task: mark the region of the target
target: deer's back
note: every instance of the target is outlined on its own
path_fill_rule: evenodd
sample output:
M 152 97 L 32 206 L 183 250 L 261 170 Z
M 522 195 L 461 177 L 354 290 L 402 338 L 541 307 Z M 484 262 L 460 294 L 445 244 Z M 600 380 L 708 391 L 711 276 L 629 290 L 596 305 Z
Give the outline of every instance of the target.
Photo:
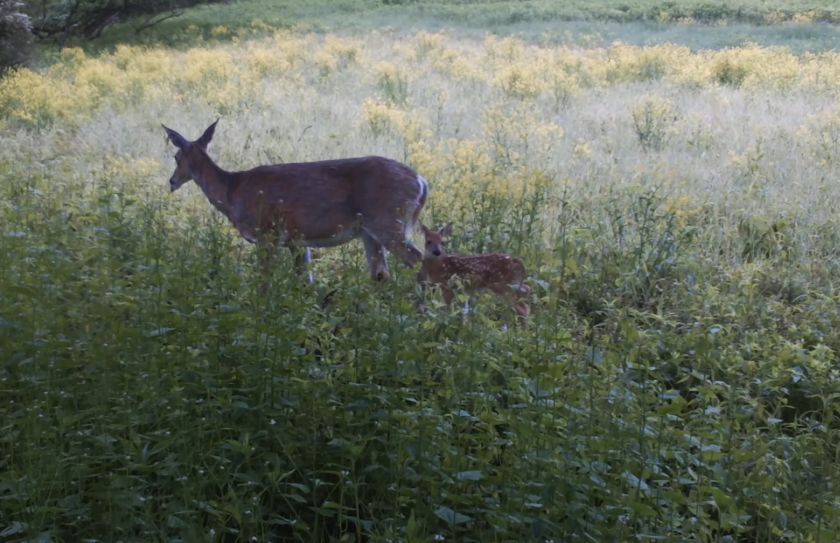
M 384 212 L 396 212 L 416 204 L 421 189 L 416 172 L 404 164 L 382 157 L 366 157 L 262 166 L 236 174 L 230 190 L 235 214 L 241 221 L 254 221 L 263 229 L 282 222 L 292 231 L 298 230 L 307 237 L 332 236 L 333 225 L 339 224 L 346 228 Z
M 495 253 L 486 255 L 466 256 L 447 255 L 435 260 L 439 262 L 424 261 L 424 267 L 428 275 L 437 281 L 441 280 L 447 281 L 452 277 L 457 277 L 469 284 L 478 285 L 492 283 L 510 284 L 523 281 L 526 276 L 526 271 L 523 263 L 520 259 L 504 253 Z
M 254 195 L 261 192 L 269 203 L 275 203 L 280 201 L 316 204 L 324 199 L 348 202 L 363 210 L 366 203 L 376 199 L 415 196 L 417 189 L 417 174 L 409 167 L 396 161 L 382 157 L 366 157 L 262 166 L 237 174 L 236 186 L 233 190 L 236 196 Z

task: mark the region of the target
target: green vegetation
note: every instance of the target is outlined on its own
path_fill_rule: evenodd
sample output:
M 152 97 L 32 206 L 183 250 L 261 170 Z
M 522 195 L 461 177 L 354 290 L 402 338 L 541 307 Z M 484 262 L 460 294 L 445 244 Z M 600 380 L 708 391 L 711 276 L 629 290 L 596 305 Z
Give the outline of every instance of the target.
M 599 47 L 476 35 L 479 23 L 451 17 L 447 33 L 411 32 L 400 13 L 448 9 L 444 4 L 347 2 L 329 16 L 324 3 L 279 3 L 289 20 L 279 32 L 251 19 L 245 2 L 238 20 L 213 20 L 232 6 L 201 7 L 149 30 L 150 44 L 177 35 L 177 48 L 121 45 L 100 53 L 66 48 L 41 70 L 19 70 L 0 80 L 0 533 L 0 541 L 668 541 L 831 542 L 840 534 L 840 248 L 836 201 L 840 201 L 840 55 L 751 46 L 699 53 L 677 45 Z M 454 222 L 453 253 L 510 252 L 525 260 L 534 294 L 532 319 L 519 321 L 507 305 L 486 294 L 446 307 L 437 292 L 426 293 L 424 314 L 414 273 L 392 261 L 393 282 L 371 284 L 359 242 L 315 253 L 315 285 L 305 285 L 284 253 L 264 294 L 255 253 L 194 186 L 168 193 L 173 151 L 160 126 L 161 121 L 192 138 L 221 114 L 210 155 L 229 170 L 258 164 L 373 154 L 405 160 L 431 181 L 424 220 L 429 226 Z M 398 28 L 355 35 L 350 30 L 371 25 L 362 7 Z M 538 2 L 497 2 L 492 11 L 549 5 Z M 450 8 L 468 11 L 488 4 L 463 3 Z
M 599 0 L 593 1 L 556 2 L 551 0 L 489 0 L 462 2 L 419 0 L 394 1 L 366 0 L 241 0 L 236 2 L 205 5 L 187 10 L 177 18 L 166 20 L 140 33 L 135 32 L 144 20 L 132 19 L 109 26 L 98 40 L 77 44 L 93 48 L 108 48 L 120 43 L 141 43 L 185 47 L 195 43 L 195 34 L 183 32 L 188 28 L 197 28 L 205 39 L 216 38 L 212 29 L 222 25 L 232 31 L 230 36 L 261 35 L 267 28 L 294 28 L 314 31 L 363 32 L 386 29 L 406 33 L 447 30 L 480 39 L 486 31 L 502 35 L 512 34 L 533 42 L 575 45 L 606 46 L 617 40 L 638 45 L 681 43 L 697 49 L 732 47 L 750 43 L 786 46 L 798 51 L 820 51 L 840 48 L 840 29 L 832 23 L 840 22 L 840 7 L 832 0 L 815 0 L 799 2 L 743 0 L 735 2 L 712 2 L 701 0 L 684 0 L 677 2 Z

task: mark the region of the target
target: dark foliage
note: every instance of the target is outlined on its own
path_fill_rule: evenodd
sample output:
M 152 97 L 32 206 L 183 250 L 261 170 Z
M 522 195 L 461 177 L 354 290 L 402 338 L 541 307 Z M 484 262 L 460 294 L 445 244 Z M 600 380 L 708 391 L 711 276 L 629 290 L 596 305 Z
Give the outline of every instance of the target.
M 204 3 L 211 3 L 207 0 L 41 0 L 30 4 L 30 8 L 33 25 L 33 31 L 39 38 L 57 38 L 61 43 L 72 37 L 91 39 L 98 38 L 107 27 L 131 18 L 136 18 L 135 30 L 139 32 L 169 18 L 182 14 L 182 9 Z
M 31 26 L 30 18 L 22 12 L 23 4 L 20 0 L 0 0 L 0 73 L 25 62 L 29 55 L 32 41 Z

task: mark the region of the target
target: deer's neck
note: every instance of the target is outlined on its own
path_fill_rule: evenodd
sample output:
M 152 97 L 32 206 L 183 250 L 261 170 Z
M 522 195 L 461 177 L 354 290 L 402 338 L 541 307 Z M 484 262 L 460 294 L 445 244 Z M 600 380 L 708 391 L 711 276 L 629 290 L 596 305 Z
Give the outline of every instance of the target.
M 226 214 L 231 206 L 229 194 L 230 188 L 234 181 L 233 174 L 224 170 L 217 165 L 208 157 L 200 163 L 198 169 L 194 173 L 195 180 L 205 194 L 211 204 Z

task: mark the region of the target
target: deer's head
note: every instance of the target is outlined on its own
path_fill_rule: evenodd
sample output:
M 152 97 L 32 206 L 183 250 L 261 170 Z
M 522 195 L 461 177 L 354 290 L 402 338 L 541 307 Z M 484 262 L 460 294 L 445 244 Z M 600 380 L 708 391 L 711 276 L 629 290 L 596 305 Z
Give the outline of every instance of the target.
M 170 141 L 178 149 L 175 155 L 176 167 L 169 181 L 171 191 L 175 191 L 187 182 L 195 179 L 203 160 L 207 160 L 206 150 L 213 136 L 218 120 L 209 126 L 198 140 L 191 142 L 174 130 L 162 125 Z
M 421 225 L 425 240 L 425 245 L 424 258 L 437 258 L 446 254 L 443 244 L 451 235 L 452 231 L 452 224 L 448 224 L 436 231 L 428 228 L 424 225 Z

